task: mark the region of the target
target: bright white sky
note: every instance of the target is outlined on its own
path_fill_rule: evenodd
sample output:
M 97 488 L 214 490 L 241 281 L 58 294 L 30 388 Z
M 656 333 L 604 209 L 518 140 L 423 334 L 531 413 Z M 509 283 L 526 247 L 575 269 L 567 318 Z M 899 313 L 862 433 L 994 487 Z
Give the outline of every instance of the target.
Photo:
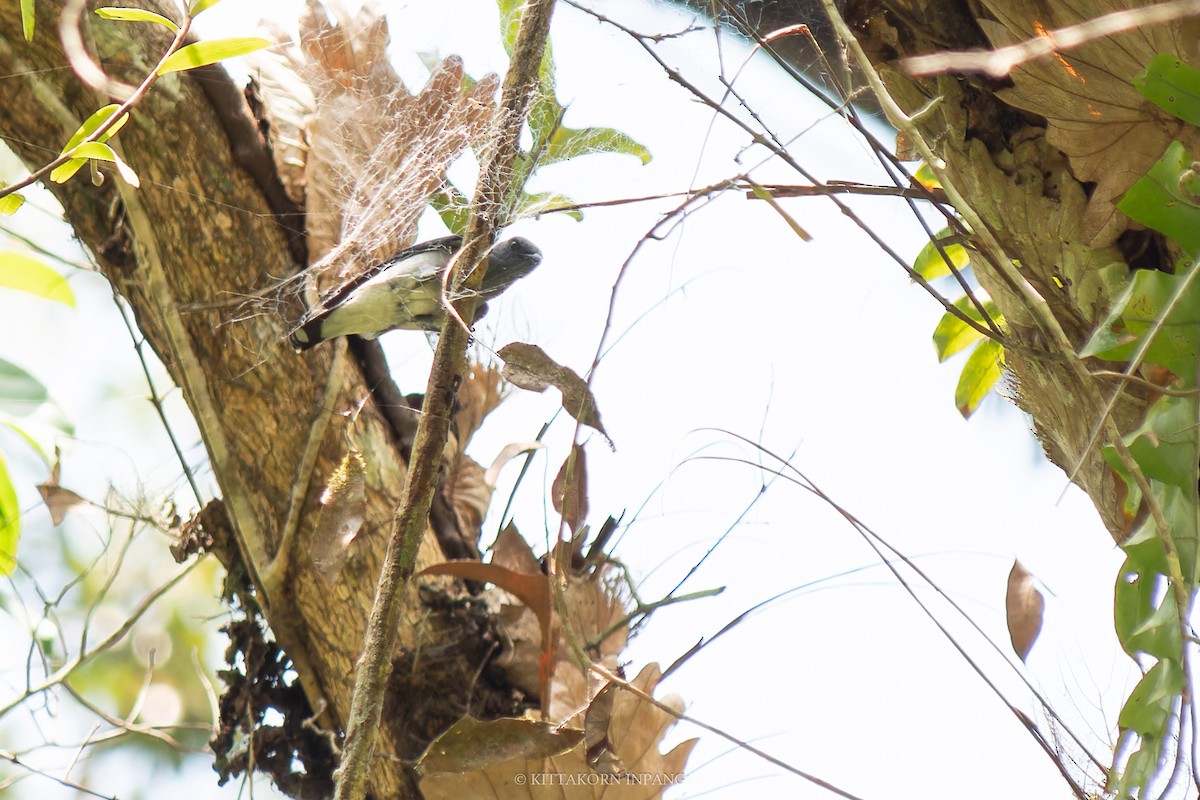
M 688 219 L 669 240 L 644 248 L 616 299 L 616 332 L 632 329 L 600 367 L 594 390 L 616 453 L 595 436 L 588 443 L 592 523 L 642 508 L 616 553 L 639 575 L 646 600 L 668 591 L 756 497 L 764 476 L 745 464 L 688 458 L 697 454 L 759 459 L 753 450 L 707 428 L 723 428 L 759 442 L 790 460 L 836 500 L 926 569 L 1008 652 L 1003 609 L 1006 576 L 1015 555 L 1052 590 L 1046 626 L 1030 657 L 1029 674 L 1082 734 L 1104 743 L 1136 673 L 1111 634 L 1111 591 L 1121 559 L 1087 499 L 1042 458 L 1023 415 L 994 397 L 970 423 L 958 416 L 952 398 L 961 360 L 938 366 L 929 340 L 941 309 L 826 201 L 782 201 L 815 239 L 803 244 L 767 206 L 731 193 Z M 882 567 L 815 585 L 755 615 L 680 670 L 661 689 L 684 697 L 690 714 L 865 799 L 1068 797 L 1068 790 L 1039 748 Z M 545 171 L 537 184 L 586 202 L 700 187 L 759 162 L 764 154 L 672 83 L 625 36 L 563 5 L 552 27 L 561 101 L 571 107 L 565 124 L 615 126 L 648 146 L 655 159 L 645 168 L 631 157 L 590 156 Z M 652 660 L 665 665 L 749 607 L 783 591 L 878 561 L 837 514 L 794 485 L 778 480 L 684 588 L 728 587 L 722 596 L 661 611 L 627 651 L 631 673 Z M 523 222 L 512 231 L 536 240 L 547 256 L 539 270 L 494 304 L 486 323 L 498 343 L 529 340 L 580 372 L 587 368 L 601 332 L 614 277 L 633 246 L 673 202 L 589 210 L 583 223 L 557 217 Z M 170 452 L 143 454 L 126 444 L 133 417 L 148 414 L 135 363 L 89 331 L 120 332 L 103 285 L 77 280 L 82 305 L 45 346 L 45 357 L 100 364 L 120 377 L 103 424 L 87 421 L 96 399 L 79 394 L 79 380 L 43 376 L 81 425 L 80 437 L 129 449 L 129 464 L 158 466 L 139 480 L 160 486 L 172 480 Z M 760 54 L 741 72 L 737 87 L 791 147 L 798 160 L 821 177 L 882 182 L 867 153 L 843 125 Z M 504 68 L 492 2 L 399 3 L 391 18 L 397 63 L 415 87 L 424 81 L 416 51 L 462 54 L 471 75 Z M 827 793 L 711 735 L 680 724 L 671 742 L 700 735 L 685 782 L 672 797 L 829 797 Z M 475 457 L 486 464 L 509 441 L 531 439 L 557 406 L 551 391 L 545 397 L 516 393 L 475 441 Z M 537 548 L 551 522 L 543 492 L 566 454 L 571 428 L 560 422 L 517 501 L 516 523 Z M 720 95 L 716 43 L 710 29 L 663 47 L 668 61 L 714 95 Z M 899 202 L 877 200 L 854 205 L 903 255 L 914 256 L 922 244 L 920 231 Z M 403 391 L 423 390 L 431 353 L 423 336 L 398 332 L 382 338 Z M 694 19 L 674 8 L 629 2 L 604 4 L 606 13 L 643 32 L 680 31 Z M 1043 719 L 1006 666 L 940 606 L 934 606 L 1017 707 Z M 218 790 L 204 763 L 184 771 L 191 797 L 235 797 L 235 787 Z M 245 35 L 245 15 L 263 4 L 227 0 L 211 12 Z M 737 72 L 749 49 L 727 34 L 720 40 L 728 75 Z M 111 452 L 96 444 L 98 471 L 88 479 L 102 490 L 112 471 Z M 755 171 L 756 180 L 800 183 L 782 164 Z M 106 348 L 132 363 L 108 366 Z M 117 486 L 134 481 L 130 470 L 117 470 Z M 113 774 L 115 792 L 129 777 Z

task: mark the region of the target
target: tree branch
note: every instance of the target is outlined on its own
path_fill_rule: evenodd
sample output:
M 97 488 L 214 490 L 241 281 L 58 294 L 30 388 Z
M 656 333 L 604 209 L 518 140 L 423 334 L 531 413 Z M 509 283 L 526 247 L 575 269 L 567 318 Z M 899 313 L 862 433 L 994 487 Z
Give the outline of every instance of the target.
M 413 447 L 412 458 L 401 504 L 395 516 L 357 671 L 345 743 L 336 779 L 335 800 L 360 800 L 364 797 L 393 654 L 397 642 L 403 591 L 412 577 L 418 548 L 426 530 L 451 417 L 453 398 L 464 371 L 468 332 L 453 314 L 448 314 L 439 339 Z M 503 221 L 508 184 L 518 149 L 519 134 L 526 112 L 539 83 L 539 71 L 545 49 L 554 0 L 532 0 L 525 7 L 501 97 L 498 128 L 491 152 L 484 162 L 462 249 L 452 270 L 448 285 L 459 286 L 463 275 L 471 274 L 465 288 L 477 287 L 487 268 L 469 270 L 482 262 Z M 462 303 L 465 319 L 474 319 L 476 301 L 469 293 Z

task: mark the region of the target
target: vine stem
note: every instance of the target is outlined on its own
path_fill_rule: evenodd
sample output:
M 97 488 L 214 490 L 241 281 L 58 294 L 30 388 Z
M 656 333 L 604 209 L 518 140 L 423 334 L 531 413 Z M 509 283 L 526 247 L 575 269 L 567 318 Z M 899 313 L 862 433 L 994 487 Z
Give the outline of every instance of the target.
M 387 549 L 358 664 L 340 765 L 335 775 L 335 800 L 362 800 L 365 794 L 394 651 L 397 645 L 404 590 L 411 581 L 419 548 L 425 533 L 451 417 L 454 397 L 465 369 L 468 330 L 449 312 L 442 328 L 413 445 L 409 470 L 400 506 L 394 516 Z M 448 285 L 459 286 L 463 275 L 470 274 L 460 311 L 464 319 L 473 320 L 477 301 L 469 290 L 481 282 L 487 266 L 470 271 L 482 262 L 501 224 L 521 130 L 530 102 L 539 87 L 539 71 L 546 45 L 555 0 L 531 0 L 525 6 L 501 96 L 497 128 L 490 151 L 483 164 L 462 251 L 457 255 Z
M 190 14 L 184 16 L 183 23 L 179 27 L 172 42 L 158 62 L 126 100 L 95 130 L 79 143 L 82 144 L 96 141 L 110 129 L 142 99 L 159 76 L 158 70 L 166 60 L 182 46 L 190 30 L 192 19 Z M 58 167 L 72 158 L 68 153 L 62 153 L 53 160 L 24 178 L 12 184 L 0 188 L 0 198 L 10 195 L 39 181 Z

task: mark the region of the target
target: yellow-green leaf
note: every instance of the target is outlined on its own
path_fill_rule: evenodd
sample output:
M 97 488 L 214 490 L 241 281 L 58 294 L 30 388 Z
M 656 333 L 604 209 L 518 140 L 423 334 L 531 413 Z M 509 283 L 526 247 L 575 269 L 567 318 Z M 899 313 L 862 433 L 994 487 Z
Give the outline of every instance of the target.
M 22 291 L 46 299 L 62 303 L 70 307 L 75 307 L 75 299 L 71 288 L 65 277 L 36 259 L 24 254 L 8 251 L 0 251 L 0 287 Z
M 231 58 L 247 54 L 270 46 L 271 42 L 265 38 L 247 37 L 237 37 L 204 41 L 185 46 L 164 60 L 157 70 L 157 74 L 162 75 L 174 72 L 183 71 L 219 62 Z
M 196 16 L 207 9 L 217 4 L 221 0 L 196 0 L 190 5 L 189 12 L 192 17 Z
M 933 338 L 939 361 L 943 361 L 963 350 L 984 336 L 983 334 L 950 312 L 946 312 L 935 329 Z M 965 295 L 954 303 L 955 307 L 977 323 L 985 325 L 983 318 L 973 302 Z M 997 323 L 1003 322 L 1002 316 L 995 305 L 982 290 L 976 289 L 975 294 L 990 319 Z
M 162 25 L 173 32 L 178 32 L 178 26 L 170 19 L 162 15 L 144 9 L 132 8 L 102 7 L 94 11 L 99 17 L 111 20 L 135 22 L 150 22 Z
M 3 458 L 0 458 L 0 576 L 10 576 L 16 566 L 16 555 L 20 532 L 20 510 L 16 493 L 6 468 Z
M 989 339 L 980 343 L 971 354 L 965 365 L 956 390 L 956 406 L 965 419 L 973 414 L 1001 376 L 1004 359 L 1003 347 L 993 340 Z
M 922 249 L 914 261 L 913 270 L 927 280 L 943 277 L 951 274 L 950 266 L 942 256 L 934 242 L 930 241 Z M 970 256 L 966 248 L 959 244 L 949 243 L 944 243 L 943 248 L 955 270 L 961 272 L 970 264 Z M 949 228 L 944 228 L 936 234 L 936 239 L 944 242 L 952 233 Z
M 20 0 L 20 5 L 23 35 L 26 41 L 32 41 L 35 28 L 35 9 L 34 0 Z
M 72 177 L 86 163 L 86 159 L 78 158 L 72 158 L 51 171 L 50 177 L 53 182 L 60 183 L 64 183 Z
M 942 188 L 940 180 L 926 162 L 922 162 L 921 166 L 917 170 L 913 177 L 915 181 L 930 191 Z
M 87 139 L 107 121 L 119 107 L 117 104 L 111 104 L 101 108 L 92 114 L 73 134 L 60 152 L 66 154 Z M 125 114 L 110 127 L 99 137 L 98 141 L 104 141 L 115 135 L 128 121 L 128 114 Z
M 73 157 L 107 161 L 113 163 L 118 173 L 125 182 L 136 188 L 140 186 L 140 180 L 137 175 L 115 152 L 109 145 L 101 142 L 87 142 L 76 147 L 71 153 Z
M 14 193 L 0 197 L 0 216 L 10 216 L 16 212 L 25 202 L 25 198 L 20 193 Z

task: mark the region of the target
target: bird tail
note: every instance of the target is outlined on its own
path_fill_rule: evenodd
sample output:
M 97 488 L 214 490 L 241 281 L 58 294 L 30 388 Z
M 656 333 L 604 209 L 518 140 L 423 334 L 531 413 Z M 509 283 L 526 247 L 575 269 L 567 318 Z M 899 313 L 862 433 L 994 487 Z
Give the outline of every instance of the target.
M 321 335 L 321 328 L 324 317 L 323 313 L 293 330 L 289 337 L 289 342 L 298 353 L 307 350 L 325 341 Z

